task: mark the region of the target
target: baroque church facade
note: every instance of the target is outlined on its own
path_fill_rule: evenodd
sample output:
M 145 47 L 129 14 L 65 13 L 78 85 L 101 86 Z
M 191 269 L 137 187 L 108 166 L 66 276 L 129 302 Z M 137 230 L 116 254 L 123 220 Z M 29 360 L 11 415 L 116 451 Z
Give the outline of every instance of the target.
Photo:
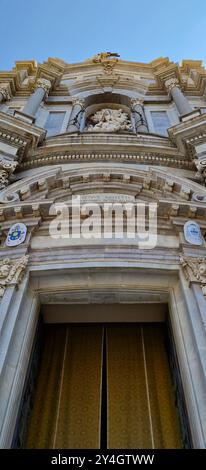
M 18 61 L 10 72 L 0 72 L 0 372 L 0 448 L 206 448 L 206 171 L 206 72 L 200 60 L 183 60 L 181 64 L 172 63 L 168 58 L 159 58 L 149 63 L 129 62 L 120 59 L 119 55 L 105 52 L 79 63 L 69 64 L 53 57 L 41 64 L 31 61 Z M 154 246 L 141 248 L 136 238 L 51 236 L 50 229 L 54 214 L 51 207 L 63 205 L 71 209 L 72 198 L 81 197 L 81 202 L 97 205 L 101 209 L 105 203 L 146 204 L 146 224 L 148 228 L 148 206 L 155 203 L 157 208 L 157 239 Z M 74 216 L 76 227 L 86 217 L 84 211 Z

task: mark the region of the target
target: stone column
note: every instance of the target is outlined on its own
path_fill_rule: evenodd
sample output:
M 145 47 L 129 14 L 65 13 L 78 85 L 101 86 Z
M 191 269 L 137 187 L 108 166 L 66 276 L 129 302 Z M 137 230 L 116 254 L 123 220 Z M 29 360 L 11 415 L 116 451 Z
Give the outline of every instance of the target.
M 184 95 L 180 88 L 180 85 L 177 78 L 176 80 L 175 76 L 174 78 L 170 78 L 165 81 L 165 86 L 168 92 L 172 97 L 180 114 L 181 115 L 185 115 L 190 113 L 194 110 L 193 109 Z
M 71 132 L 79 132 L 80 130 L 80 125 L 82 117 L 84 111 L 85 101 L 82 99 L 75 99 L 73 102 L 73 106 L 67 130 L 67 132 L 73 133 Z
M 143 100 L 134 98 L 135 99 L 131 99 L 131 109 L 134 117 L 135 123 L 135 131 L 139 133 L 148 133 L 148 128 L 145 116 L 143 104 Z
M 6 101 L 10 99 L 11 98 L 8 87 L 6 84 L 0 84 L 0 103 L 4 101 Z
M 30 97 L 27 102 L 22 111 L 23 114 L 33 117 L 35 117 L 37 111 L 41 103 L 48 95 L 49 91 L 51 87 L 51 82 L 48 80 L 41 78 L 37 80 L 35 87 L 36 88 L 34 92 Z

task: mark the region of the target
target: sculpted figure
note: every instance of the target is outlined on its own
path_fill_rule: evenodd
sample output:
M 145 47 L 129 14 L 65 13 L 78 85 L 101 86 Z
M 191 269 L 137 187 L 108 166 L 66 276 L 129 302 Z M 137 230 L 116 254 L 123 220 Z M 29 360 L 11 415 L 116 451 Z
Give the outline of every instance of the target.
M 128 114 L 121 109 L 112 109 L 106 108 L 98 111 L 94 114 L 88 118 L 87 123 L 88 123 L 87 130 L 91 132 L 116 132 L 122 130 L 128 131 L 132 129 L 131 123 Z
M 100 63 L 107 60 L 113 60 L 117 61 L 120 56 L 118 53 L 106 52 L 102 52 L 92 57 L 92 61 L 95 63 Z

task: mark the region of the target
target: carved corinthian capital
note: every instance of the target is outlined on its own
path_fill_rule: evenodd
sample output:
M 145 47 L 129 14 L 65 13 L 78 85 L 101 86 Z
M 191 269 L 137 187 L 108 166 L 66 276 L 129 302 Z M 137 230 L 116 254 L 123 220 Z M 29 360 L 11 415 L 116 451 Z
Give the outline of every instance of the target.
M 204 158 L 195 159 L 193 160 L 195 164 L 198 171 L 197 171 L 196 175 L 203 184 L 206 184 L 206 157 L 202 157 Z
M 51 84 L 50 80 L 45 79 L 43 78 L 39 78 L 36 82 L 35 86 L 36 90 L 38 88 L 43 88 L 45 90 L 46 94 L 47 95 L 48 95 L 51 88 Z
M 9 182 L 9 176 L 7 172 L 8 171 L 2 170 L 0 168 L 0 190 L 4 189 L 8 184 Z
M 80 98 L 74 98 L 72 102 L 73 102 L 73 106 L 80 106 L 83 110 L 85 107 L 85 100 Z
M 171 92 L 173 88 L 177 87 L 180 88 L 180 85 L 178 79 L 174 77 L 172 77 L 168 79 L 164 82 L 166 88 L 169 94 Z
M 3 297 L 5 291 L 8 286 L 18 286 L 18 285 L 21 281 L 24 275 L 28 262 L 29 256 L 27 255 L 25 256 L 24 256 L 19 259 L 10 260 L 12 259 L 7 258 L 1 261 L 0 262 L 0 297 Z
M 190 257 L 180 256 L 180 262 L 183 268 L 185 275 L 186 279 L 190 282 L 198 282 L 201 286 L 203 294 L 206 298 L 206 260 L 203 258 L 196 258 Z
M 130 100 L 132 109 L 136 106 L 140 106 L 143 107 L 144 101 L 144 99 L 137 98 L 133 98 Z
M 6 101 L 11 99 L 11 97 L 9 87 L 7 84 L 0 84 L 0 93 L 3 97 L 3 101 L 4 100 Z
M 9 183 L 9 178 L 10 174 L 14 172 L 15 169 L 18 164 L 18 162 L 14 161 L 9 161 L 0 156 L 0 190 L 4 189 Z

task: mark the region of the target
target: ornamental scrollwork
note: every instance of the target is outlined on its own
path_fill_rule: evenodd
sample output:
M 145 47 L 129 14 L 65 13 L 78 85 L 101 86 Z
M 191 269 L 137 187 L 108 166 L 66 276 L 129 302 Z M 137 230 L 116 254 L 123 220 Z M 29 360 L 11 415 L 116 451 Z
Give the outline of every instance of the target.
M 18 164 L 19 163 L 15 161 L 9 162 L 11 161 L 7 161 L 0 157 L 0 190 L 4 189 L 9 183 L 9 178 L 10 174 L 14 172 L 15 169 Z
M 26 267 L 27 267 L 29 257 L 30 256 L 26 255 L 19 259 L 15 259 L 5 258 L 6 259 L 0 261 L 0 298 L 3 297 L 5 291 L 8 286 L 18 286 L 18 285 L 21 281 L 24 275 Z
M 206 297 L 206 259 L 202 258 L 196 258 L 190 257 L 180 256 L 180 262 L 183 268 L 185 275 L 186 279 L 190 282 L 194 281 L 200 283 L 202 290 L 204 296 Z
M 10 93 L 7 85 L 0 84 L 0 93 L 2 96 L 4 101 L 10 100 L 11 99 L 11 95 Z

